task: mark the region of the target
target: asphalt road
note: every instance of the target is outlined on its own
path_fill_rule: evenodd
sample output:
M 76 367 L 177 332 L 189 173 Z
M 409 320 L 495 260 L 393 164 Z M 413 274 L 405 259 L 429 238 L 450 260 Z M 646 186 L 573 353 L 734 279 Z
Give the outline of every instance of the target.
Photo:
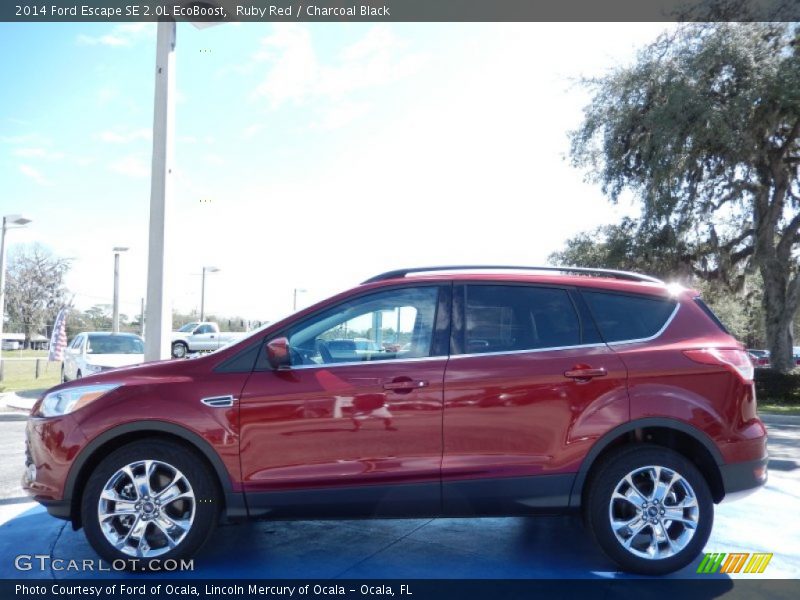
M 589 539 L 577 517 L 553 517 L 461 519 L 405 519 L 334 521 L 254 522 L 221 527 L 195 560 L 195 572 L 169 575 L 177 577 L 224 578 L 546 578 L 625 578 Z M 764 417 L 770 431 L 770 478 L 765 488 L 741 500 L 723 503 L 716 508 L 714 528 L 705 552 L 767 552 L 775 555 L 762 577 L 800 579 L 800 520 L 795 517 L 800 501 L 800 417 Z M 13 568 L 13 557 L 22 552 L 78 560 L 96 557 L 80 530 L 75 533 L 67 523 L 50 517 L 41 507 L 25 501 L 19 485 L 23 461 L 23 421 L 0 412 L 0 534 L 0 578 L 28 577 L 68 579 L 86 576 L 80 572 L 48 569 L 21 573 Z M 671 577 L 679 578 L 709 577 L 695 574 L 700 559 Z M 93 577 L 119 576 L 119 573 L 93 573 Z M 732 578 L 753 577 L 741 574 Z

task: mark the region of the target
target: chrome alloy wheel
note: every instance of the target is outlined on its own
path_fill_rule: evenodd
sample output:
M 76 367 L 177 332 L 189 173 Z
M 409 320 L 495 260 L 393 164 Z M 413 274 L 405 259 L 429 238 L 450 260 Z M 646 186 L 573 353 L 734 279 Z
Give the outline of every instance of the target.
M 130 556 L 150 558 L 166 553 L 177 546 L 190 531 L 196 511 L 196 500 L 190 482 L 178 469 L 164 462 L 152 460 L 142 460 L 126 465 L 113 474 L 105 484 L 98 503 L 98 517 L 102 532 L 109 543 L 119 551 Z
M 674 556 L 686 547 L 694 535 L 698 525 L 699 509 L 697 498 L 689 482 L 674 470 L 659 466 L 644 466 L 629 473 L 616 485 L 609 504 L 609 517 L 612 530 L 619 543 L 629 552 L 639 557 L 655 560 Z

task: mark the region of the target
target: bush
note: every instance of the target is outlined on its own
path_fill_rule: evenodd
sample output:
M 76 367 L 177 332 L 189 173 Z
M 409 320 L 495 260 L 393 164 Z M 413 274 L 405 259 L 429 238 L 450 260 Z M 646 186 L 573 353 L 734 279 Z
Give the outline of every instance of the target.
M 755 382 L 758 401 L 762 403 L 767 402 L 778 404 L 800 404 L 800 369 L 796 369 L 788 374 L 784 374 L 772 369 L 756 369 L 754 378 Z

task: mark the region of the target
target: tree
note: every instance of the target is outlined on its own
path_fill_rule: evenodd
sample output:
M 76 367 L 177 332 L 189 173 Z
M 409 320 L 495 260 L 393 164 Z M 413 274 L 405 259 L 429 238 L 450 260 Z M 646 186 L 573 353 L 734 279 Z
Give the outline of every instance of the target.
M 41 330 L 45 324 L 54 320 L 57 313 L 66 303 L 66 289 L 64 285 L 64 278 L 69 269 L 69 260 L 56 257 L 41 245 L 35 244 L 27 247 L 21 247 L 9 257 L 6 285 L 6 305 L 9 319 L 22 327 L 25 338 L 25 346 L 29 347 L 32 334 Z
M 646 240 L 659 233 L 679 244 L 678 252 L 688 272 L 700 271 L 707 279 L 719 279 L 734 287 L 742 285 L 748 270 L 757 269 L 762 277 L 766 335 L 774 366 L 784 372 L 792 369 L 793 319 L 800 303 L 800 273 L 797 256 L 800 239 L 800 180 L 800 26 L 796 23 L 709 23 L 684 25 L 662 36 L 641 51 L 635 64 L 586 82 L 594 92 L 581 126 L 571 134 L 571 156 L 575 165 L 586 169 L 614 203 L 626 189 L 633 192 L 641 204 L 642 216 L 636 235 Z

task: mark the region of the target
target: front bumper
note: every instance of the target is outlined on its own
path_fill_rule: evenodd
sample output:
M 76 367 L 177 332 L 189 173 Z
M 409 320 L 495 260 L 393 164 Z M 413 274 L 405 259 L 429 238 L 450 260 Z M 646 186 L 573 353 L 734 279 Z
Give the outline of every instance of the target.
M 720 466 L 720 470 L 725 494 L 725 500 L 734 500 L 748 495 L 756 491 L 766 483 L 768 478 L 768 455 L 753 461 L 727 464 Z

